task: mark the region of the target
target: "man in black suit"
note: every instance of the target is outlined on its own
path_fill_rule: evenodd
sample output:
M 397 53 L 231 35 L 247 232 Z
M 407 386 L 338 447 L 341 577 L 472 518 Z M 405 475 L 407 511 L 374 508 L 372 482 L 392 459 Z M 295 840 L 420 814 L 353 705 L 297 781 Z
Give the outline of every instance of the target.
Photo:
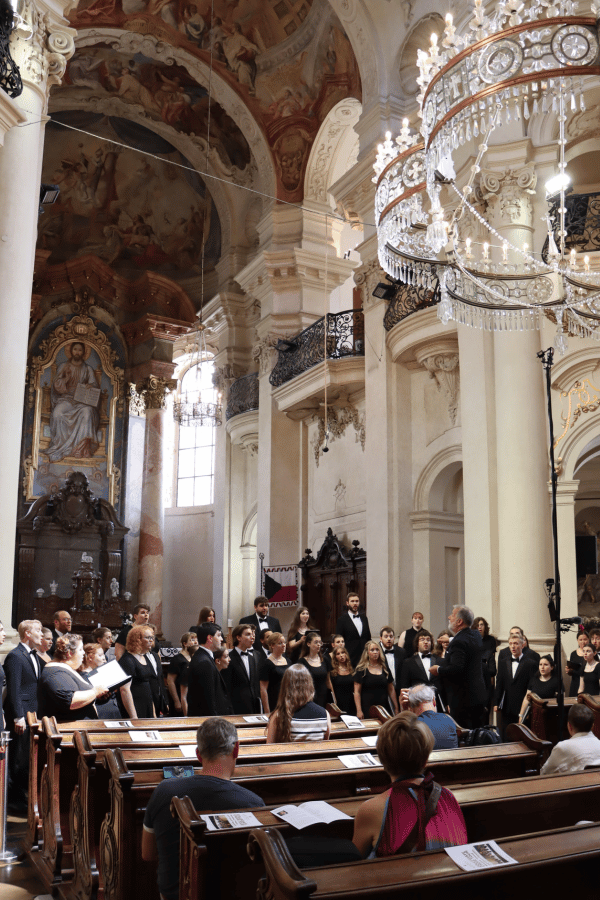
M 233 709 L 221 674 L 217 668 L 213 656 L 213 650 L 221 648 L 222 634 L 217 625 L 210 623 L 205 623 L 198 627 L 198 636 L 199 646 L 190 663 L 187 672 L 188 694 L 187 692 L 188 716 L 198 716 L 229 715 L 233 714 Z
M 232 630 L 233 649 L 230 653 L 230 664 L 223 672 L 223 676 L 235 714 L 254 714 L 260 712 L 260 687 L 258 677 L 258 661 L 250 651 L 253 643 L 253 633 L 250 625 L 238 625 Z
M 526 658 L 531 659 L 537 664 L 539 664 L 540 656 L 537 652 L 528 647 L 523 647 L 523 654 Z M 501 650 L 498 655 L 498 667 L 504 661 L 509 659 L 512 655 L 509 645 Z M 518 636 L 524 639 L 524 632 L 519 626 L 515 626 L 510 629 L 509 636 L 509 640 L 513 635 Z
M 72 620 L 70 613 L 65 610 L 59 610 L 54 615 L 53 619 L 52 640 L 52 644 L 49 651 L 49 655 L 53 656 L 58 638 L 63 636 L 71 632 Z
M 268 630 L 275 632 L 282 632 L 281 626 L 278 619 L 268 615 L 269 606 L 269 602 L 267 598 L 263 596 L 255 597 L 254 604 L 255 614 L 241 618 L 239 624 L 253 625 L 256 629 L 254 644 L 254 649 L 259 652 L 258 659 L 260 659 L 261 649 L 260 635 L 261 631 Z
M 438 680 L 430 673 L 437 658 L 430 656 L 433 643 L 433 636 L 428 630 L 421 628 L 411 647 L 406 649 L 409 654 L 402 668 L 401 687 L 405 690 L 417 684 L 438 685 Z
M 20 642 L 6 657 L 4 664 L 6 679 L 7 693 L 4 707 L 7 727 L 11 734 L 11 741 L 9 749 L 9 788 L 11 805 L 18 809 L 26 808 L 27 799 L 29 761 L 29 731 L 26 721 L 27 711 L 37 712 L 38 706 L 37 694 L 39 676 L 46 662 L 36 654 L 42 643 L 42 623 L 37 620 L 24 620 L 18 626 Z
M 530 678 L 538 672 L 538 663 L 532 658 L 523 652 L 524 641 L 522 635 L 514 634 L 509 638 L 509 646 L 510 658 L 499 661 L 494 700 L 494 710 L 502 709 L 502 723 L 501 732 L 504 740 L 507 725 L 518 721 L 519 715 L 523 700 L 526 694 Z
M 455 606 L 449 617 L 449 625 L 454 637 L 449 646 L 443 665 L 430 666 L 430 675 L 439 677 L 441 689 L 445 692 L 451 717 L 460 725 L 472 729 L 481 726 L 485 707 L 486 693 L 482 667 L 482 638 L 479 632 L 471 628 L 474 618 L 473 610 L 465 606 Z
M 401 688 L 401 681 L 403 665 L 407 655 L 405 650 L 395 645 L 394 641 L 395 637 L 394 632 L 391 626 L 387 625 L 380 630 L 380 645 L 383 651 L 388 667 L 393 678 L 397 697 Z
M 345 645 L 350 657 L 352 666 L 356 668 L 366 644 L 371 638 L 371 634 L 368 620 L 365 614 L 359 613 L 360 601 L 358 594 L 350 593 L 346 600 L 346 612 L 338 620 L 336 624 L 336 633 L 344 637 Z

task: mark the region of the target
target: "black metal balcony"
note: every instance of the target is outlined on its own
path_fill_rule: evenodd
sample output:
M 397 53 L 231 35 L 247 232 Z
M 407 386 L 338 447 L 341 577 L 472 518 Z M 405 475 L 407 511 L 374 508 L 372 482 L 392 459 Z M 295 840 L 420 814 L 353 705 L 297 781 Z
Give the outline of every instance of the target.
M 385 330 L 390 331 L 396 324 L 417 311 L 429 308 L 438 304 L 440 300 L 439 283 L 434 289 L 405 284 L 398 284 L 395 296 L 390 301 L 383 320 Z
M 226 420 L 245 412 L 258 409 L 259 405 L 259 388 L 258 373 L 254 372 L 236 379 L 231 385 L 229 392 L 228 402 L 226 410 Z
M 591 252 L 600 250 L 600 192 L 580 194 L 571 193 L 565 197 L 565 228 L 566 232 L 565 249 L 568 253 L 573 249 L 579 252 Z M 560 215 L 559 211 L 560 203 L 560 196 L 551 202 L 549 208 L 549 214 L 553 222 L 554 236 L 557 247 L 560 247 Z M 541 254 L 544 261 L 548 263 L 548 239 L 547 237 Z
M 279 386 L 287 382 L 323 361 L 326 342 L 328 359 L 338 359 L 356 356 L 364 356 L 364 313 L 360 310 L 354 309 L 320 318 L 293 338 L 279 342 L 278 349 L 279 356 L 270 376 L 270 383 L 274 386 Z M 327 333 L 325 334 L 325 317 Z

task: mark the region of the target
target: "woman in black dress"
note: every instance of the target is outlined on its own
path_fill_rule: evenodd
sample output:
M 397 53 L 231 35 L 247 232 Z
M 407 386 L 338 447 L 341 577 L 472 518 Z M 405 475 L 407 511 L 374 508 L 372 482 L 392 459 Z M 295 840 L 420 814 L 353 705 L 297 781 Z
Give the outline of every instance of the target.
M 310 622 L 310 615 L 309 610 L 305 607 L 299 607 L 295 615 L 288 632 L 287 641 L 287 653 L 292 663 L 294 663 L 299 659 L 305 639 L 307 633 L 316 630 L 316 626 Z
M 581 671 L 581 675 L 579 687 L 579 693 L 586 693 L 597 697 L 600 693 L 600 663 L 596 658 L 594 649 L 590 644 L 583 647 L 584 662 L 584 666 Z
M 90 684 L 89 675 L 107 663 L 103 649 L 99 643 L 90 643 L 84 645 L 84 659 L 79 671 Z M 104 700 L 96 700 L 96 709 L 98 714 L 98 718 L 104 720 L 112 719 L 114 720 L 121 719 L 121 713 L 116 698 L 116 691 L 111 691 Z
M 53 660 L 42 669 L 38 684 L 38 716 L 55 716 L 59 723 L 87 719 L 97 719 L 98 715 L 95 704 L 96 697 L 107 696 L 107 689 L 103 686 L 94 687 L 76 670 L 81 666 L 84 656 L 83 643 L 80 635 L 70 633 L 59 638 L 56 643 Z
M 568 695 L 574 697 L 578 694 L 582 670 L 585 664 L 583 651 L 585 646 L 590 645 L 590 639 L 588 633 L 584 631 L 580 631 L 577 636 L 577 649 L 572 652 L 566 666 L 566 674 L 571 676 L 571 681 Z
M 344 647 L 338 647 L 333 650 L 332 670 L 330 674 L 331 679 L 335 693 L 337 705 L 342 711 L 350 715 L 356 715 L 356 707 L 354 697 L 354 673 L 348 652 Z
M 284 674 L 291 664 L 289 658 L 285 655 L 286 643 L 284 636 L 278 632 L 272 632 L 267 639 L 267 644 L 269 651 L 268 657 L 264 658 L 259 666 L 260 693 L 264 713 L 269 714 L 275 709 L 279 696 L 281 684 Z
M 358 718 L 362 719 L 368 716 L 370 707 L 380 705 L 388 709 L 388 696 L 395 714 L 398 714 L 398 706 L 392 677 L 387 667 L 381 646 L 376 641 L 368 641 L 364 649 L 354 675 L 354 696 Z
M 175 715 L 182 714 L 187 717 L 187 701 L 181 696 L 181 681 L 182 675 L 186 672 L 192 657 L 198 648 L 198 638 L 196 634 L 192 632 L 186 632 L 181 639 L 181 644 L 182 650 L 170 660 L 169 667 L 169 672 L 167 676 L 167 686 L 171 697 L 173 710 Z
M 123 685 L 120 689 L 119 702 L 123 717 L 133 720 L 140 718 L 156 718 L 151 685 L 151 679 L 156 676 L 152 665 L 146 655 L 150 652 L 154 643 L 154 633 L 151 627 L 146 624 L 132 627 L 126 638 L 126 651 L 121 657 L 119 662 L 124 671 L 133 679 L 130 683 Z
M 308 632 L 301 652 L 302 656 L 299 662 L 307 668 L 312 678 L 315 689 L 314 702 L 319 706 L 324 707 L 327 700 L 329 690 L 333 696 L 333 702 L 336 702 L 330 677 L 331 663 L 323 659 L 321 652 L 323 642 L 319 634 L 315 632 Z
M 540 658 L 538 675 L 530 678 L 527 692 L 520 711 L 519 721 L 522 721 L 527 708 L 530 703 L 532 692 L 542 699 L 550 699 L 556 697 L 558 690 L 558 679 L 553 658 L 549 655 L 545 655 Z
M 216 624 L 216 615 L 214 609 L 209 607 L 201 607 L 199 615 L 198 622 L 196 625 L 192 625 L 189 630 L 197 635 L 198 635 L 198 630 L 202 624 Z M 220 625 L 217 626 L 221 629 Z

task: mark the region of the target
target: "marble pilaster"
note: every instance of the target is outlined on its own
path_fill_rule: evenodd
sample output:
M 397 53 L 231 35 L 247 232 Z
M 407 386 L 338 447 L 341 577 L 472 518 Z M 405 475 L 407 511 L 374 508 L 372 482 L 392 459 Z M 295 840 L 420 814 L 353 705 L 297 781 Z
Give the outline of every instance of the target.
M 163 475 L 163 441 L 164 419 L 167 393 L 176 387 L 175 381 L 151 375 L 135 384 L 135 390 L 145 407 L 145 436 L 140 525 L 138 573 L 138 602 L 149 604 L 151 612 L 150 621 L 160 629 L 162 614 L 162 591 L 164 540 Z
M 51 85 L 60 83 L 67 61 L 74 52 L 74 30 L 68 26 L 65 15 L 74 4 L 57 0 L 45 0 L 42 7 L 28 0 L 22 10 L 22 24 L 11 36 L 11 53 L 21 72 L 23 92 L 13 103 L 15 123 L 6 133 L 0 155 L 0 319 L 3 349 L 0 358 L 0 373 L 3 389 L 0 393 L 0 414 L 3 425 L 3 450 L 0 471 L 0 526 L 5 537 L 14 536 L 16 523 L 22 424 L 22 398 L 24 394 L 34 257 L 36 240 L 44 134 L 48 96 Z M 11 589 L 14 566 L 13 538 L 4 541 L 0 553 L 0 578 L 4 588 L 0 602 L 0 617 L 10 634 L 12 606 Z

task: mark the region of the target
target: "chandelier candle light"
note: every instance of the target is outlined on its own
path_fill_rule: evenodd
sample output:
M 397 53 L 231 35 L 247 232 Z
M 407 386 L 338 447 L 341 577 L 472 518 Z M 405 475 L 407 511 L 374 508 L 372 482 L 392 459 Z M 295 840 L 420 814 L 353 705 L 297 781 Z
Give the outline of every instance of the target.
M 375 207 L 380 265 L 394 281 L 433 291 L 439 282 L 441 298 L 438 309 L 440 319 L 492 331 L 538 330 L 541 314 L 549 314 L 557 323 L 556 352 L 566 350 L 566 333 L 600 339 L 600 273 L 590 271 L 589 256 L 579 265 L 575 251 L 566 252 L 565 193 L 569 183 L 565 160 L 567 111 L 585 110 L 582 78 L 600 74 L 598 31 L 600 0 L 587 3 L 588 13 L 578 13 L 578 4 L 570 0 L 503 0 L 487 15 L 482 0 L 474 0 L 473 16 L 464 35 L 457 35 L 451 13 L 446 16 L 442 41 L 433 33 L 429 50 L 417 50 L 419 97 L 421 123 L 420 136 L 411 132 L 407 118 L 394 142 L 390 131 L 379 148 L 375 165 Z M 480 171 L 492 132 L 503 124 L 551 111 L 558 118 L 559 171 L 554 184 L 547 183 L 548 196 L 559 197 L 558 222 L 547 216 L 548 238 L 547 262 L 525 244 L 519 247 L 502 237 L 476 207 Z M 476 157 L 464 187 L 456 185 L 453 158 L 458 148 L 479 138 Z M 479 249 L 466 230 L 467 221 L 475 219 L 487 234 Z

